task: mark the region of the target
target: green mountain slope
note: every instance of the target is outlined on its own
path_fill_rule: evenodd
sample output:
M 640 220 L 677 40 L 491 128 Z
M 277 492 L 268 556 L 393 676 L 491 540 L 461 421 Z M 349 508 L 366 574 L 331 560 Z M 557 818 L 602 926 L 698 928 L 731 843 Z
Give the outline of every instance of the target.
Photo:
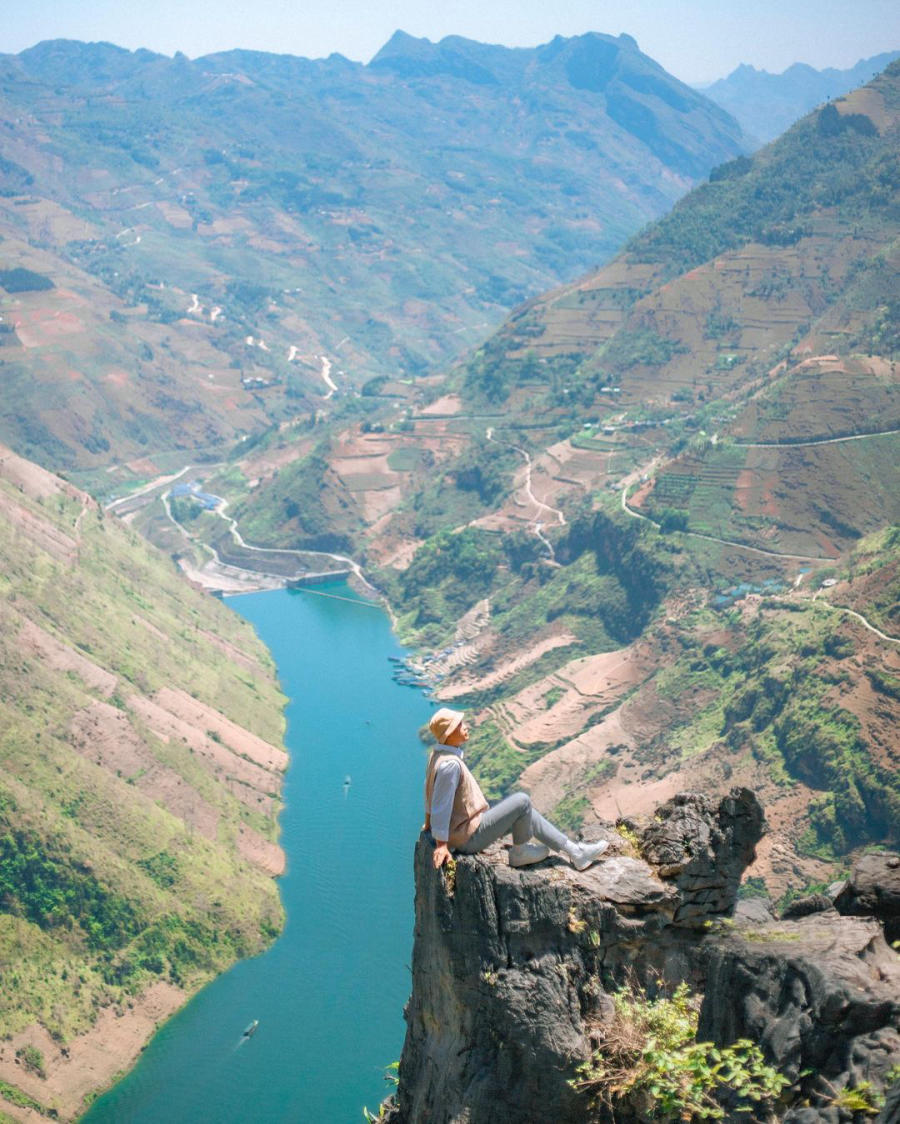
M 281 909 L 271 876 L 283 867 L 276 826 L 283 767 L 281 701 L 270 660 L 250 630 L 219 603 L 192 590 L 164 559 L 77 489 L 0 447 L 0 648 L 0 902 L 0 956 L 5 966 L 0 1015 L 7 1043 L 0 1061 L 1 1093 L 11 1082 L 47 1109 L 56 1107 L 67 1120 L 79 1108 L 85 1081 L 107 1082 L 152 1030 L 153 1018 L 122 1055 L 106 1019 L 148 1007 L 164 1018 L 192 991 L 237 959 L 260 950 L 281 928 Z M 106 1043 L 106 1061 L 97 1068 L 78 1066 L 81 1052 L 94 1037 Z M 24 1050 L 44 1056 L 40 1066 L 19 1065 Z
M 345 435 L 328 462 L 336 475 L 367 450 L 410 466 L 412 495 L 355 533 L 374 561 L 405 635 L 424 650 L 420 671 L 431 676 L 441 697 L 472 708 L 479 719 L 471 756 L 490 791 L 499 795 L 521 777 L 538 801 L 572 827 L 641 810 L 680 788 L 749 784 L 764 795 L 773 829 L 753 873 L 778 895 L 830 878 L 854 847 L 896 840 L 896 701 L 892 693 L 900 662 L 893 589 L 897 555 L 900 372 L 895 365 L 900 67 L 896 62 L 869 85 L 807 118 L 763 152 L 723 167 L 599 271 L 522 306 L 473 358 L 405 408 L 402 424 L 386 409 L 384 433 Z M 253 502 L 265 506 L 268 484 L 261 482 Z
M 742 151 L 741 133 L 733 119 L 644 56 L 631 38 L 588 35 L 529 50 L 510 50 L 453 38 L 434 44 L 399 34 L 365 67 L 337 57 L 315 61 L 238 50 L 193 61 L 57 40 L 0 60 L 0 235 L 0 274 L 13 285 L 0 295 L 0 354 L 8 387 L 0 436 L 50 467 L 82 468 L 175 448 L 209 451 L 267 423 L 325 408 L 331 385 L 348 393 L 378 373 L 414 377 L 438 369 L 486 334 L 519 301 L 608 257 L 628 234 L 665 209 L 712 166 Z M 38 275 L 30 287 L 16 269 Z
M 629 427 L 637 426 L 646 445 L 671 453 L 687 449 L 639 498 L 658 519 L 667 508 L 681 513 L 691 528 L 769 549 L 812 555 L 842 550 L 857 536 L 899 517 L 890 430 L 900 428 L 896 371 L 897 265 L 900 99 L 896 63 L 870 85 L 805 119 L 762 153 L 724 166 L 662 219 L 632 240 L 622 255 L 603 270 L 523 307 L 467 368 L 468 391 L 487 401 L 543 401 L 545 411 L 607 425 L 607 443 L 628 443 Z M 885 433 L 880 444 L 827 441 L 876 431 Z

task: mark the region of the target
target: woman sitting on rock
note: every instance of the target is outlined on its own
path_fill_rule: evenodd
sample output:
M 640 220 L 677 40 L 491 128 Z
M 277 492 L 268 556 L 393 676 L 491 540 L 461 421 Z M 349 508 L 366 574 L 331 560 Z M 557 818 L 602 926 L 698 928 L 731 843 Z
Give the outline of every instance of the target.
M 434 867 L 438 869 L 450 858 L 450 848 L 465 854 L 473 854 L 483 850 L 503 836 L 511 832 L 513 844 L 509 851 L 509 864 L 515 868 L 539 862 L 548 857 L 551 850 L 564 854 L 577 870 L 587 869 L 608 847 L 606 840 L 591 844 L 574 843 L 534 810 L 529 796 L 524 793 L 512 794 L 491 808 L 472 774 L 463 761 L 463 747 L 469 736 L 463 713 L 442 707 L 430 719 L 429 728 L 439 744 L 431 753 L 427 766 L 425 784 L 425 830 L 430 830 L 436 844 L 433 859 Z

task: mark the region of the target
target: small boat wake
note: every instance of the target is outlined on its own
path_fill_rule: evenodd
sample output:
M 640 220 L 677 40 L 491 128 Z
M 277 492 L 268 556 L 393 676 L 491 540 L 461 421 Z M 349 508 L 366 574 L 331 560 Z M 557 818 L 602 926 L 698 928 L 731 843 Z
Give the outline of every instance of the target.
M 253 1020 L 246 1028 L 243 1032 L 235 1048 L 236 1049 L 243 1045 L 246 1042 L 255 1034 L 259 1024 L 259 1020 Z

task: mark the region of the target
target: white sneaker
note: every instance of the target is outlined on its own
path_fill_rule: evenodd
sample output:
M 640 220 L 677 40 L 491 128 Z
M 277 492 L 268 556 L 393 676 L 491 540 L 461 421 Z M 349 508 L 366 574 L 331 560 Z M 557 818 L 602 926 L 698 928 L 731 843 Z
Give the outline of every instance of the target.
M 571 843 L 563 850 L 576 870 L 583 871 L 595 862 L 609 847 L 608 841 L 602 840 L 594 844 L 578 843 Z
M 549 847 L 544 844 L 527 842 L 522 844 L 513 844 L 508 853 L 510 867 L 521 867 L 540 862 L 547 858 L 550 852 Z

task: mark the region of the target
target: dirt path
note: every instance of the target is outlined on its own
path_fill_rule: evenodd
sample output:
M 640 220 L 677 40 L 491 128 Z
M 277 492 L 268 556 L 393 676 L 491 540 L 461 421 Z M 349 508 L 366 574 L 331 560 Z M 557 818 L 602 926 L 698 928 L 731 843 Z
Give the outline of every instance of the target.
M 158 477 L 125 496 L 110 502 L 104 510 L 108 512 L 114 512 L 116 508 L 152 491 L 159 487 L 173 483 L 190 471 L 193 466 L 187 465 L 174 474 L 164 475 Z
M 526 450 L 508 441 L 498 441 L 494 436 L 494 427 L 488 427 L 486 431 L 486 440 L 500 444 L 504 444 L 518 452 L 524 458 L 526 467 L 524 481 L 521 489 L 524 493 L 527 500 L 539 512 L 544 511 L 555 517 L 557 524 L 562 526 L 566 525 L 565 517 L 561 511 L 539 500 L 534 494 L 532 487 L 532 459 Z M 547 549 L 549 560 L 558 565 L 555 556 L 555 550 L 551 542 L 543 533 L 544 523 L 539 520 L 534 520 L 531 524 L 532 531 Z
M 683 535 L 739 549 L 763 556 L 789 559 L 799 561 L 833 563 L 835 558 L 819 556 L 806 556 L 797 554 L 780 552 L 755 547 L 733 540 L 727 540 L 697 532 L 683 530 L 678 533 Z M 647 516 L 633 509 L 627 502 L 627 485 L 623 489 L 621 495 L 621 505 L 623 511 L 635 518 L 646 521 L 658 529 L 660 525 Z
M 248 543 L 238 529 L 237 520 L 226 513 L 228 500 L 223 499 L 215 510 L 215 514 L 224 519 L 235 542 L 246 551 L 256 551 L 262 554 L 289 554 L 298 559 L 323 558 L 345 565 L 366 588 L 378 593 L 370 580 L 366 578 L 361 565 L 354 559 L 349 558 L 344 554 L 334 554 L 329 551 L 298 551 L 286 546 L 256 546 L 252 543 Z M 285 579 L 277 574 L 272 574 L 254 570 L 245 570 L 243 572 L 278 581 L 283 586 Z M 165 503 L 166 513 L 189 541 L 195 541 L 174 517 L 169 508 L 169 501 L 166 496 Z M 207 543 L 197 542 L 204 550 L 208 550 L 220 566 L 227 566 L 220 558 L 217 551 Z M 307 574 L 307 577 L 325 577 L 330 571 L 325 570 L 318 574 Z M 228 566 L 228 570 L 240 570 L 239 566 Z
M 365 576 L 359 564 L 354 559 L 334 553 L 321 551 L 298 550 L 286 548 L 260 547 L 245 541 L 239 531 L 237 521 L 225 513 L 229 502 L 223 499 L 214 512 L 229 524 L 230 532 L 236 543 L 246 550 L 264 553 L 272 553 L 307 558 L 311 556 L 328 558 L 349 568 L 358 579 L 374 592 L 375 588 Z M 328 571 L 324 571 L 319 575 L 309 576 L 324 576 Z
M 211 557 L 213 574 L 189 565 L 182 566 L 183 571 L 192 579 L 206 588 L 226 592 L 246 591 L 249 583 L 263 589 L 284 587 L 286 580 L 284 576 L 235 566 L 224 562 L 214 547 L 190 535 L 172 514 L 168 491 L 161 497 L 167 518 L 187 542 L 208 552 Z M 349 557 L 329 552 L 255 546 L 245 541 L 240 533 L 236 520 L 225 513 L 228 503 L 224 498 L 214 512 L 226 521 L 236 544 L 249 551 L 294 556 L 300 558 L 320 557 L 329 559 L 347 567 L 366 588 L 378 592 L 365 576 L 359 563 Z M 111 502 L 104 510 L 110 512 L 165 485 L 170 485 L 192 470 L 193 466 L 187 465 L 176 473 L 160 476 L 125 496 Z M 216 468 L 220 466 L 212 465 L 204 468 Z M 330 571 L 323 571 L 321 577 Z
M 208 552 L 211 560 L 199 568 L 182 559 L 179 563 L 180 570 L 193 582 L 209 591 L 230 594 L 261 591 L 282 588 L 286 585 L 286 577 L 262 571 L 246 569 L 223 562 L 217 550 L 213 546 L 193 537 L 173 516 L 169 502 L 169 494 L 164 494 L 162 500 L 167 518 L 187 543 Z M 254 548 L 244 544 L 248 550 Z
M 328 388 L 328 392 L 325 396 L 326 400 L 331 398 L 338 388 L 331 376 L 332 362 L 324 355 L 319 357 L 321 364 L 321 376 L 323 380 Z
M 838 605 L 824 599 L 819 600 L 818 591 L 813 596 L 812 601 L 820 605 L 824 605 L 831 609 L 848 615 L 854 618 L 859 622 L 867 629 L 881 639 L 889 643 L 900 645 L 900 638 L 891 636 L 883 632 L 866 619 L 863 615 L 856 611 L 844 606 Z
M 86 497 L 85 498 L 82 503 L 82 507 L 76 519 L 74 526 L 74 531 L 77 537 L 80 533 L 80 529 L 83 519 L 86 514 L 93 506 L 93 502 Z

